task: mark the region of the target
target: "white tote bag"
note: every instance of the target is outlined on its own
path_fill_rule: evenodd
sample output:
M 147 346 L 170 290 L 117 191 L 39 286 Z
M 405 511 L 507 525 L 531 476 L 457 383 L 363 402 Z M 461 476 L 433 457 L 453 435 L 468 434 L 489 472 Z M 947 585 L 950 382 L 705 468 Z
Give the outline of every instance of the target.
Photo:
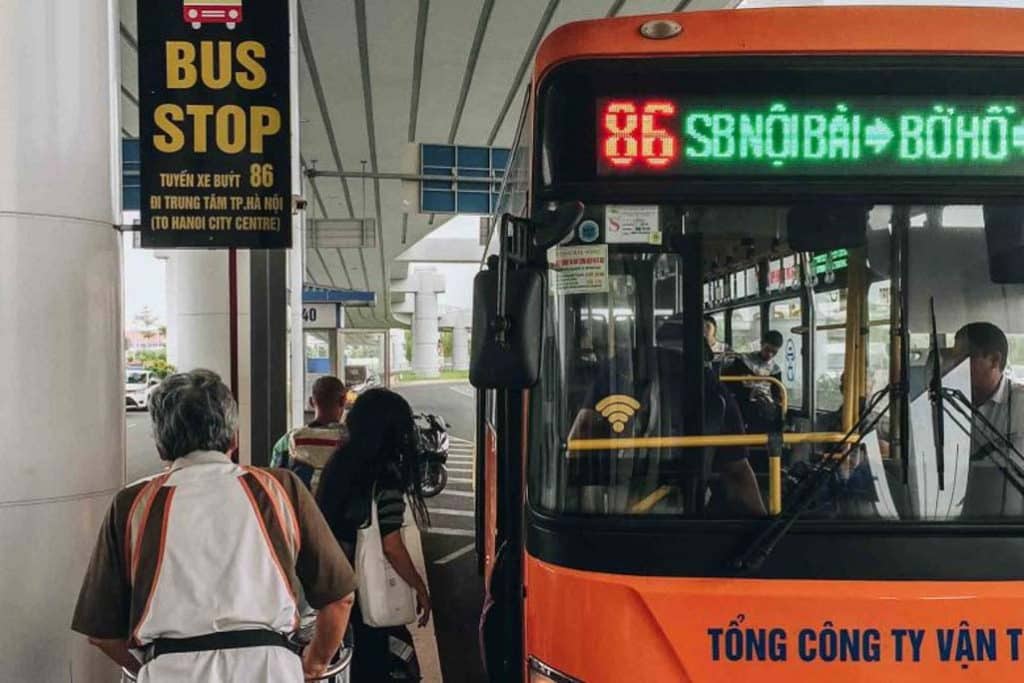
M 371 503 L 371 523 L 366 527 L 358 530 L 355 553 L 355 568 L 357 575 L 357 596 L 364 623 L 372 627 L 389 627 L 409 624 L 416 620 L 416 591 L 402 579 L 384 555 L 379 525 L 376 493 L 374 492 Z M 408 549 L 408 536 L 415 528 L 407 500 L 401 533 L 403 541 Z

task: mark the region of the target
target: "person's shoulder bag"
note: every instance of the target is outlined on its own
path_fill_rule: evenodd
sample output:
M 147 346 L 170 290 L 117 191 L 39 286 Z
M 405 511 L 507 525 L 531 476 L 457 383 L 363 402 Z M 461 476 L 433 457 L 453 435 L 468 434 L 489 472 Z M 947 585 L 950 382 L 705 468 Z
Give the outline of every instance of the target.
M 371 511 L 370 524 L 359 529 L 357 533 L 355 556 L 355 568 L 357 575 L 357 597 L 364 624 L 373 627 L 385 627 L 405 625 L 416 621 L 416 591 L 404 581 L 384 555 L 379 524 L 376 490 L 371 495 Z M 407 502 L 401 532 L 403 541 L 408 549 L 411 534 L 415 529 L 410 507 Z

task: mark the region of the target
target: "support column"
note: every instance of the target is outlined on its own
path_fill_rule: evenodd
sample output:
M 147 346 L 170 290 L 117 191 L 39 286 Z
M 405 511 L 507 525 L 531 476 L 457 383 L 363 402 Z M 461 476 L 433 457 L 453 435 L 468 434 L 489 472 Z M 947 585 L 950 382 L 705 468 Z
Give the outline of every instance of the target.
M 5 389 L 0 395 L 0 432 L 6 440 L 0 456 L 0 575 L 6 583 L 0 593 L 0 681 L 116 681 L 115 669 L 85 639 L 69 631 L 73 608 L 97 534 L 114 493 L 123 485 L 125 468 L 123 383 L 124 379 L 121 269 L 120 192 L 115 182 L 120 162 L 120 127 L 117 114 L 117 4 L 107 0 L 0 2 L 0 89 L 9 94 L 0 110 L 0 351 Z
M 292 229 L 293 238 L 288 260 L 289 304 L 289 366 L 288 379 L 289 427 L 297 427 L 304 423 L 304 411 L 306 403 L 305 378 L 305 338 L 302 315 L 302 299 L 305 280 L 305 254 L 306 210 L 302 209 L 297 212 L 293 219 Z M 299 69 L 297 0 L 289 0 L 290 34 L 289 48 L 291 69 L 290 109 L 292 126 L 291 143 L 291 170 L 294 195 L 304 196 L 306 183 L 302 171 L 300 138 L 301 134 L 299 89 L 300 75 Z
M 174 317 L 168 320 L 168 328 L 175 330 L 175 366 L 180 371 L 189 371 L 196 368 L 205 368 L 218 373 L 227 385 L 230 381 L 231 358 L 230 335 L 230 304 L 228 294 L 228 255 L 226 250 L 180 250 L 170 253 L 169 268 L 175 275 L 168 279 L 168 300 L 175 300 Z
M 268 465 L 271 449 L 279 437 L 287 431 L 289 408 L 287 397 L 287 287 L 286 266 L 287 256 L 282 250 L 250 251 L 251 285 L 249 296 L 251 316 L 249 323 L 251 334 L 250 353 L 252 410 L 249 422 L 252 431 L 251 450 L 252 465 L 264 466 Z
M 230 385 L 231 367 L 229 274 L 228 250 L 200 250 L 184 249 L 161 252 L 167 258 L 168 344 L 168 361 L 180 372 L 203 368 L 217 372 L 226 384 Z M 250 298 L 249 293 L 250 279 L 249 252 L 240 249 L 236 252 L 237 266 L 238 360 L 239 460 L 247 465 L 250 461 L 251 421 L 250 360 Z
M 392 329 L 390 332 L 390 341 L 392 348 L 392 371 L 397 373 L 408 369 L 408 361 L 406 357 L 406 348 L 405 329 Z
M 445 291 L 445 277 L 434 269 L 416 271 L 415 276 L 417 284 L 414 294 L 413 345 L 413 370 L 419 377 L 436 377 L 440 376 L 438 345 L 440 339 L 438 319 L 439 311 L 437 295 Z
M 453 329 L 453 366 L 455 371 L 468 371 L 470 366 L 470 332 L 472 325 L 472 313 L 469 311 L 460 311 L 456 314 Z

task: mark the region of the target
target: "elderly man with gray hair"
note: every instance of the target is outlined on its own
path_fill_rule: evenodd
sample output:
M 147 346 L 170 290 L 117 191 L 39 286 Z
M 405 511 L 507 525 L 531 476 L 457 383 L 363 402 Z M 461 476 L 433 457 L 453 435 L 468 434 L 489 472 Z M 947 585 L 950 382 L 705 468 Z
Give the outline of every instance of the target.
M 123 489 L 115 498 L 104 523 L 81 590 L 72 626 L 121 666 L 137 673 L 139 682 L 296 683 L 323 672 L 340 645 L 348 621 L 355 584 L 354 573 L 307 489 L 292 472 L 238 466 L 226 455 L 237 446 L 237 406 L 229 390 L 214 372 L 198 370 L 169 377 L 154 391 L 149 405 L 159 454 L 170 466 L 163 474 Z M 286 635 L 297 628 L 300 595 L 318 611 L 315 636 L 301 660 L 289 647 Z

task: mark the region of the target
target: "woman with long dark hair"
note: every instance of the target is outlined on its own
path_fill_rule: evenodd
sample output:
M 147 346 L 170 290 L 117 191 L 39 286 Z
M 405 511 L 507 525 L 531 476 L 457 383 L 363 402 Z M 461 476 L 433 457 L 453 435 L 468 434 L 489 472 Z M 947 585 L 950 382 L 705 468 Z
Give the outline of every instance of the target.
M 332 530 L 349 557 L 353 559 L 358 528 L 368 525 L 371 515 L 371 498 L 375 498 L 384 554 L 395 570 L 416 592 L 420 627 L 426 625 L 431 611 L 431 603 L 425 583 L 413 564 L 400 532 L 407 503 L 411 507 L 414 519 L 421 528 L 430 522 L 422 494 L 418 438 L 411 408 L 404 398 L 388 389 L 372 389 L 359 396 L 346 418 L 350 440 L 337 450 L 324 468 L 316 495 L 317 501 Z M 356 644 L 352 670 L 353 683 L 388 681 L 390 659 L 388 637 L 395 630 L 367 627 L 356 609 L 352 619 Z

